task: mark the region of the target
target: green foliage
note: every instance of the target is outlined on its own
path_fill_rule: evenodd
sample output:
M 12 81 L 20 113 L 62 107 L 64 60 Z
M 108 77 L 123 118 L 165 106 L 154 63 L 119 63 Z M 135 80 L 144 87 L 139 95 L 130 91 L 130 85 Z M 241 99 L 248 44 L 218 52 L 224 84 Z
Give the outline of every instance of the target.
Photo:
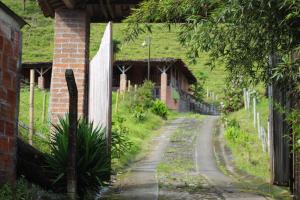
M 103 178 L 110 172 L 109 163 L 109 156 L 107 152 L 107 148 L 104 129 L 101 127 L 94 128 L 92 123 L 90 123 L 82 119 L 78 121 L 77 136 L 77 173 L 78 189 L 81 195 L 85 194 L 89 190 L 96 191 L 103 183 Z M 64 189 L 66 185 L 66 177 L 68 154 L 68 136 L 69 122 L 68 118 L 60 118 L 58 124 L 54 125 L 53 136 L 50 145 L 51 152 L 46 158 L 48 164 L 57 178 L 53 182 L 54 186 Z
M 180 100 L 180 96 L 178 92 L 175 88 L 172 88 L 172 96 L 173 100 L 177 101 Z
M 39 187 L 29 183 L 22 177 L 17 181 L 15 187 L 9 186 L 11 185 L 6 184 L 0 188 L 0 199 L 3 200 L 39 200 L 50 199 L 49 196 L 55 197 L 55 195 L 44 191 L 40 188 Z
M 202 73 L 197 74 L 197 82 L 195 84 L 191 85 L 191 88 L 190 88 L 193 94 L 197 101 L 203 101 L 205 92 L 206 92 L 204 87 L 205 83 L 205 82 L 207 78 L 204 74 L 204 73 L 200 72 Z
M 48 112 L 49 98 L 50 94 L 48 90 L 43 91 L 37 88 L 35 88 L 34 95 L 34 110 L 35 108 L 34 117 L 34 121 L 35 133 L 36 133 L 33 137 L 33 146 L 40 150 L 40 151 L 45 152 L 49 151 L 48 139 L 49 137 L 50 124 L 48 118 Z M 20 100 L 19 117 L 20 123 L 24 123 L 28 128 L 29 122 L 29 98 L 30 94 L 28 85 L 23 85 L 20 92 Z M 26 141 L 28 141 L 28 136 L 29 130 L 25 129 L 21 126 L 19 129 L 21 137 Z M 45 110 L 45 120 L 43 121 L 42 111 L 43 109 L 43 101 L 44 95 L 46 95 Z
M 151 109 L 152 112 L 157 115 L 163 118 L 163 119 L 167 119 L 168 115 L 168 106 L 167 108 L 166 104 L 159 100 L 156 100 L 156 102 L 155 100 Z
M 113 101 L 113 128 L 112 126 L 113 131 L 117 129 L 123 129 L 123 131 L 128 138 L 128 140 L 130 143 L 130 147 L 124 152 L 120 152 L 120 157 L 117 158 L 113 156 L 115 159 L 112 160 L 112 166 L 114 171 L 118 171 L 129 163 L 136 159 L 136 156 L 142 152 L 142 151 L 147 149 L 149 145 L 149 139 L 155 134 L 155 130 L 159 128 L 162 124 L 163 120 L 158 116 L 149 111 L 145 112 L 145 118 L 141 121 L 137 121 L 137 119 L 133 116 L 132 111 L 129 105 L 130 99 L 133 100 L 134 98 L 134 92 L 130 92 L 125 94 L 124 99 L 119 97 L 118 111 L 115 110 L 115 101 Z M 116 94 L 117 93 L 113 92 L 113 100 L 117 99 L 116 98 Z M 119 117 L 121 122 L 121 123 L 117 122 Z M 121 128 L 116 128 L 116 127 L 121 125 Z
M 139 8 L 135 9 L 132 15 L 127 18 L 128 26 L 126 30 L 128 40 L 134 40 L 138 35 L 147 31 L 151 31 L 151 25 L 146 23 L 156 22 L 177 23 L 180 28 L 178 36 L 182 45 L 188 49 L 188 57 L 193 61 L 202 54 L 203 51 L 208 53 L 210 57 L 212 66 L 216 66 L 221 59 L 229 73 L 234 77 L 242 76 L 252 78 L 254 82 L 264 80 L 266 81 L 270 79 L 269 66 L 269 56 L 275 53 L 281 56 L 288 55 L 299 46 L 300 42 L 299 29 L 297 25 L 299 21 L 300 11 L 300 6 L 299 1 L 291 0 L 285 1 L 263 0 L 250 0 L 246 1 L 238 0 L 228 0 L 224 1 L 218 0 L 167 0 L 163 1 L 153 0 L 149 0 L 141 3 Z
M 225 125 L 225 135 L 226 144 L 232 152 L 234 160 L 236 167 L 254 176 L 262 178 L 263 181 L 269 181 L 270 176 L 269 169 L 269 157 L 268 153 L 263 151 L 262 145 L 262 141 L 258 137 L 257 129 L 253 125 L 253 107 L 251 106 L 250 110 L 241 109 L 223 116 L 223 121 Z M 260 119 L 261 121 L 260 125 L 266 129 L 268 120 L 268 98 L 260 97 L 257 103 L 256 111 L 260 113 Z
M 140 122 L 144 120 L 145 120 L 146 116 L 146 112 L 144 108 L 140 105 L 135 105 L 132 110 L 133 116 L 136 120 Z
M 256 134 L 246 132 L 240 128 L 235 126 L 228 126 L 225 133 L 225 137 L 227 144 L 230 148 L 233 153 L 235 163 L 237 167 L 247 172 L 256 176 L 264 178 L 268 177 L 268 155 L 262 151 L 261 145 L 261 141 L 258 139 Z
M 119 116 L 118 115 L 115 119 L 114 123 L 113 121 L 112 132 L 112 158 L 114 159 L 118 159 L 122 156 L 129 152 L 132 145 L 132 143 L 129 137 L 129 130 L 125 125 L 125 120 L 123 117 Z
M 26 9 L 23 11 L 23 2 L 14 0 L 2 0 L 7 6 L 26 20 L 30 26 L 26 26 L 22 29 L 23 33 L 23 49 L 22 62 L 32 62 L 51 61 L 53 58 L 54 19 L 44 17 L 36 0 L 26 0 Z M 154 23 L 150 25 L 152 30 L 151 39 L 151 57 L 155 58 L 168 57 L 182 58 L 186 64 L 190 60 L 186 55 L 187 49 L 176 39 L 181 26 L 173 25 L 169 27 L 163 24 Z M 133 42 L 127 43 L 124 42 L 124 31 L 128 31 L 126 23 L 114 23 L 113 30 L 114 49 L 116 50 L 116 59 L 145 59 L 148 55 L 147 49 L 140 47 L 144 40 L 148 37 L 148 33 L 140 34 L 138 38 Z M 189 70 L 190 68 L 196 77 L 202 72 L 208 77 L 204 87 L 207 88 L 211 91 L 213 91 L 221 97 L 224 86 L 224 79 L 226 75 L 223 64 L 221 62 L 213 72 L 206 64 L 209 60 L 207 54 L 201 54 L 197 60 L 197 64 L 189 64 Z M 91 23 L 90 44 L 90 59 L 94 56 L 98 50 L 101 38 L 98 36 L 101 36 L 105 30 L 106 24 L 102 23 Z
M 134 91 L 127 94 L 126 100 L 130 109 L 131 113 L 132 113 L 134 118 L 138 121 L 142 121 L 144 120 L 146 116 L 146 112 L 152 107 L 153 101 L 153 95 L 154 83 L 151 82 L 146 80 L 140 87 L 138 87 L 137 91 Z
M 231 119 L 225 118 L 226 119 L 225 123 L 226 127 L 229 127 L 240 128 L 240 124 L 239 123 L 235 118 Z
M 222 100 L 223 104 L 221 108 L 222 108 L 222 112 L 226 113 L 225 114 L 236 111 L 243 107 L 244 103 L 243 98 L 243 89 L 242 85 L 238 80 L 237 82 L 228 80 L 228 81 L 226 84 L 226 89 L 224 89 L 224 97 Z
M 136 94 L 136 98 L 135 105 L 139 105 L 144 109 L 148 109 L 152 107 L 153 101 L 153 95 L 154 83 L 151 82 L 146 80 L 143 84 L 143 85 L 138 88 Z
M 289 124 L 291 124 L 292 131 L 292 135 L 290 136 L 288 136 L 293 143 L 293 150 L 295 151 L 299 151 L 300 153 L 300 111 L 295 109 L 288 113 L 286 113 L 287 115 L 287 119 L 286 119 Z M 293 140 L 294 138 L 294 142 Z

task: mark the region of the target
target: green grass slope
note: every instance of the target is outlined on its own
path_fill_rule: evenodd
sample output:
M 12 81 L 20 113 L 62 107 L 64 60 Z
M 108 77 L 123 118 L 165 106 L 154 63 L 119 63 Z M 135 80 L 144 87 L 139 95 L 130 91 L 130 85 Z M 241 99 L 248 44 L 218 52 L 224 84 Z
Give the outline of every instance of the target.
M 54 32 L 53 19 L 44 17 L 36 1 L 34 0 L 27 0 L 25 11 L 23 8 L 23 1 L 19 0 L 1 0 L 5 4 L 18 14 L 24 18 L 29 24 L 23 28 L 23 62 L 30 62 L 51 61 L 53 57 L 53 40 Z M 221 96 L 224 88 L 224 79 L 226 75 L 224 71 L 224 67 L 220 66 L 211 71 L 209 66 L 204 65 L 206 64 L 208 57 L 204 54 L 198 59 L 196 64 L 189 64 L 186 54 L 185 48 L 180 45 L 177 39 L 178 26 L 172 26 L 170 30 L 162 24 L 153 24 L 153 33 L 151 36 L 151 58 L 171 57 L 183 59 L 197 78 L 202 72 L 207 79 L 204 87 L 212 91 Z M 123 36 L 126 31 L 126 24 L 117 23 L 113 25 L 113 39 L 121 42 L 120 46 L 121 50 L 116 55 L 117 59 L 144 59 L 148 58 L 148 49 L 143 47 L 142 44 L 148 35 L 146 34 L 142 35 L 133 42 L 125 44 L 123 41 Z M 105 28 L 105 24 L 92 24 L 91 27 L 90 52 L 90 59 L 94 56 L 98 49 Z

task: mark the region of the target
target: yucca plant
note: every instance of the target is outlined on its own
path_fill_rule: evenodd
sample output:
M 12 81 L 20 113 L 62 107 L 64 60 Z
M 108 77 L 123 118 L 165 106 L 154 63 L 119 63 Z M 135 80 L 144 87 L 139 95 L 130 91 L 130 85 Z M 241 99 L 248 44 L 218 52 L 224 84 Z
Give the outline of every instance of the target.
M 110 173 L 109 160 L 109 155 L 107 152 L 107 148 L 105 136 L 105 130 L 101 127 L 94 128 L 92 123 L 90 123 L 83 119 L 78 120 L 77 137 L 77 182 L 79 195 L 82 196 L 88 191 L 96 191 L 103 183 L 103 179 Z M 66 188 L 66 178 L 68 151 L 68 138 L 69 122 L 68 117 L 64 118 L 60 118 L 58 124 L 53 126 L 53 137 L 50 143 L 51 152 L 46 159 L 50 169 L 52 170 L 56 177 L 53 181 L 54 187 L 59 189 L 64 192 Z

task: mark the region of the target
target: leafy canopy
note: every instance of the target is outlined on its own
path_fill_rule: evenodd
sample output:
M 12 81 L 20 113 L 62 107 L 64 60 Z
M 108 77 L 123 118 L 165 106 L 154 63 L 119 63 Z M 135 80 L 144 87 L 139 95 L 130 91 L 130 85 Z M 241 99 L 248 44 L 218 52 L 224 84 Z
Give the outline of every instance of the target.
M 178 36 L 179 41 L 188 49 L 188 56 L 192 61 L 199 56 L 199 52 L 203 51 L 208 52 L 212 61 L 212 67 L 220 58 L 224 62 L 228 71 L 233 75 L 254 78 L 258 80 L 270 78 L 269 71 L 269 56 L 275 52 L 282 56 L 288 54 L 299 46 L 300 36 L 300 0 L 287 0 L 283 1 L 269 0 L 163 0 L 147 0 L 140 4 L 138 8 L 134 10 L 132 15 L 125 20 L 128 24 L 127 35 L 126 39 L 129 41 L 134 39 L 140 34 L 147 31 L 151 31 L 151 22 L 165 22 L 167 26 L 174 22 L 179 25 L 181 30 Z

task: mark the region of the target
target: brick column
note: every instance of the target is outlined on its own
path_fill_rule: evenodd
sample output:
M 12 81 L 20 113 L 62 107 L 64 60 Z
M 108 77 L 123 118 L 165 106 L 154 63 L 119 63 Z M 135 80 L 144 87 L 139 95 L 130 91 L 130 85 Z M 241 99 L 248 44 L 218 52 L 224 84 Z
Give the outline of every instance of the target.
M 44 88 L 45 90 L 45 80 L 43 76 L 39 76 L 38 79 L 38 88 L 43 90 Z
M 167 103 L 167 74 L 166 72 L 162 72 L 161 77 L 161 86 L 160 97 L 162 102 Z
M 123 72 L 120 76 L 120 92 L 122 93 L 126 92 L 127 78 L 126 74 L 124 73 Z
M 59 116 L 64 116 L 68 111 L 68 92 L 64 74 L 66 69 L 73 69 L 78 89 L 78 117 L 87 116 L 87 88 L 88 90 L 87 83 L 89 60 L 89 38 L 90 24 L 89 19 L 85 10 L 73 10 L 62 9 L 56 10 L 55 17 L 54 53 L 51 86 L 51 97 L 50 104 L 51 122 L 56 123 Z
M 19 101 L 18 103 L 19 95 L 19 74 L 21 54 L 21 34 L 18 29 L 15 28 L 13 24 L 6 23 L 0 20 L 0 114 L 0 181 L 0 185 L 1 185 L 7 182 L 14 184 L 16 176 L 15 170 L 16 168 L 16 138 L 18 127 L 17 123 L 18 115 Z

